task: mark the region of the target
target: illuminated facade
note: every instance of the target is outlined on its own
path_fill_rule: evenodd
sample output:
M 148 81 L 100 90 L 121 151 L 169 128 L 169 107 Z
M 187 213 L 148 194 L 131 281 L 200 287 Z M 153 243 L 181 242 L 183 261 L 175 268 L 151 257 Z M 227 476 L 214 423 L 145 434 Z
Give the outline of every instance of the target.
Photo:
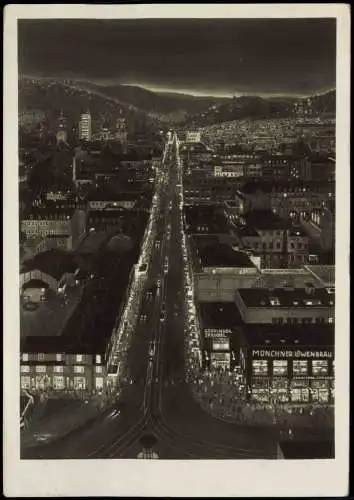
M 79 139 L 88 142 L 90 142 L 92 137 L 92 121 L 90 112 L 85 113 L 81 114 L 79 124 Z
M 325 325 L 313 325 L 309 327 L 299 327 L 290 329 L 286 327 L 269 328 L 259 325 L 250 328 L 246 326 L 242 328 L 244 342 L 240 349 L 240 362 L 249 399 L 269 404 L 293 404 L 297 405 L 320 404 L 333 404 L 334 400 L 334 331 L 333 326 Z
M 68 243 L 68 248 L 75 248 L 85 233 L 86 227 L 86 214 L 85 210 L 70 208 L 60 208 L 46 206 L 42 207 L 34 207 L 25 218 L 21 219 L 21 231 L 25 234 L 28 239 L 43 238 L 47 236 L 67 236 L 71 239 Z
M 335 311 L 334 294 L 330 294 L 323 288 L 315 288 L 312 284 L 304 288 L 298 288 L 296 289 L 291 286 L 282 288 L 275 288 L 263 289 L 259 288 L 247 289 L 238 289 L 235 293 L 235 300 L 244 323 L 249 324 L 273 324 L 280 325 L 285 324 L 290 325 L 333 324 Z
M 70 352 L 38 352 L 38 350 L 33 351 L 30 346 L 31 339 L 28 341 L 27 352 L 21 352 L 20 371 L 20 381 L 21 389 L 36 390 L 45 390 L 57 392 L 74 391 L 83 391 L 91 392 L 104 390 L 106 385 L 106 371 L 101 354 L 78 354 Z

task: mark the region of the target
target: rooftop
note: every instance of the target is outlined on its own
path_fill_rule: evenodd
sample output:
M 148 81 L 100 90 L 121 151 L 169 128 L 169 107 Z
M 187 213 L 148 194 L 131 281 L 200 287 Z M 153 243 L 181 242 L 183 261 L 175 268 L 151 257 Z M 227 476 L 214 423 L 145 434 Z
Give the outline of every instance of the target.
M 254 227 L 249 226 L 246 226 L 238 228 L 235 230 L 240 237 L 255 237 L 259 236 L 259 234 Z
M 64 218 L 66 217 L 70 219 L 73 215 L 76 209 L 76 206 L 64 205 L 60 205 L 55 203 L 49 203 L 45 205 L 37 207 L 32 207 L 29 211 L 24 220 L 33 220 L 31 219 L 38 220 L 45 219 L 53 217 L 56 218 Z
M 252 226 L 257 229 L 273 230 L 276 229 L 285 229 L 289 228 L 290 223 L 286 220 L 282 219 L 269 210 L 255 210 L 245 214 L 245 220 L 247 225 Z
M 81 343 L 73 338 L 69 338 L 61 336 L 29 336 L 21 338 L 20 352 L 33 353 L 55 353 L 78 354 L 98 354 L 101 352 L 95 350 L 95 346 L 86 345 Z
M 126 201 L 135 200 L 141 196 L 141 192 L 124 192 L 116 193 L 108 189 L 106 190 L 99 190 L 89 193 L 87 197 L 88 201 L 118 201 L 116 202 L 122 201 Z
M 38 254 L 32 258 L 22 263 L 21 273 L 28 272 L 34 270 L 38 270 L 58 280 L 66 273 L 74 272 L 78 267 L 78 266 L 73 255 L 67 253 L 56 249 L 52 249 Z
M 235 303 L 227 302 L 199 302 L 198 307 L 201 320 L 201 326 L 205 329 L 213 328 L 218 329 L 232 329 L 235 325 L 240 325 L 242 321 L 238 308 Z
M 333 295 L 329 296 L 325 289 L 312 288 L 307 292 L 305 288 L 280 288 L 268 289 L 264 288 L 238 289 L 238 293 L 247 307 L 262 307 L 266 308 L 275 307 L 295 308 L 312 307 L 328 307 L 333 306 L 334 299 Z
M 299 347 L 321 346 L 334 348 L 335 334 L 333 325 L 323 324 L 294 324 L 289 325 L 287 324 L 279 325 L 259 324 L 247 325 L 243 324 L 241 328 L 247 344 L 251 347 L 276 347 Z
M 305 267 L 310 271 L 311 275 L 312 274 L 325 286 L 334 286 L 335 284 L 335 266 L 333 265 L 309 265 Z
M 226 218 L 221 209 L 214 206 L 189 206 L 184 208 L 186 223 L 190 232 L 197 232 L 201 231 L 219 233 L 228 233 L 229 231 Z
M 253 268 L 255 267 L 246 253 L 233 250 L 228 244 L 217 243 L 204 246 L 198 245 L 198 239 L 193 240 L 195 241 L 197 248 L 197 253 L 201 261 L 201 265 L 204 267 L 229 267 L 233 268 L 237 267 L 244 268 Z
M 37 279 L 33 279 L 29 281 L 22 286 L 23 290 L 34 288 L 43 288 L 47 289 L 48 287 L 48 283 L 47 285 L 44 281 Z

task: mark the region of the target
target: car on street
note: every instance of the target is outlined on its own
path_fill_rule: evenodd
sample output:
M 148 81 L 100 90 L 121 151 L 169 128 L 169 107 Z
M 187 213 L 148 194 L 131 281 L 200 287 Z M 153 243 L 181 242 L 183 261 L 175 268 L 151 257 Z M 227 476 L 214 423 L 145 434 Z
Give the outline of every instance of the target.
M 155 342 L 151 341 L 149 344 L 149 357 L 152 358 L 154 357 L 155 353 Z
M 164 263 L 164 273 L 168 273 L 169 265 L 168 258 L 166 255 Z

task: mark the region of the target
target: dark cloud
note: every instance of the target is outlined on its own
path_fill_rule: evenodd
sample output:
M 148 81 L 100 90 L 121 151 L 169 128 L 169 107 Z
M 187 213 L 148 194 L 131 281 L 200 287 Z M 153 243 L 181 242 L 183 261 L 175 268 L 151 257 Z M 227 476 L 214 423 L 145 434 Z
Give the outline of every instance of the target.
M 335 87 L 336 45 L 336 30 L 335 19 L 293 19 L 191 20 L 167 20 L 20 20 L 19 25 L 19 71 L 23 74 L 64 77 L 72 77 L 111 82 L 133 83 L 157 88 L 225 93 L 248 92 L 273 93 L 305 93 Z

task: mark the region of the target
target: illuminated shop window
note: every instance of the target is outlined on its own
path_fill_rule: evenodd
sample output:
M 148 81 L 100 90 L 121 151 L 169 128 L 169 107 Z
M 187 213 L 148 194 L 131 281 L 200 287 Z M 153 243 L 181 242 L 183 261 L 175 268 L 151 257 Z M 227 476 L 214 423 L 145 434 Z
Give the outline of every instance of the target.
M 294 360 L 293 363 L 293 373 L 297 375 L 306 375 L 308 372 L 308 361 L 306 360 Z
M 53 379 L 53 385 L 54 389 L 61 390 L 65 388 L 65 384 L 64 377 L 62 376 L 54 376 Z
M 309 400 L 309 389 L 305 388 L 295 388 L 291 389 L 291 401 L 294 402 L 308 402 Z
M 266 360 L 253 360 L 252 363 L 252 370 L 254 375 L 267 375 L 268 373 L 268 361 Z
M 30 378 L 29 376 L 21 376 L 21 388 L 24 389 L 29 389 L 31 385 Z
M 74 377 L 74 389 L 85 389 L 86 387 L 86 378 L 84 377 Z
M 328 372 L 328 360 L 313 360 L 312 363 L 312 371 L 313 375 L 319 375 L 317 374 L 326 375 Z
M 286 379 L 273 379 L 272 384 L 272 388 L 277 389 L 287 389 L 288 387 L 288 380 Z
M 273 363 L 273 374 L 276 375 L 283 375 L 287 374 L 288 362 L 287 360 L 274 360 Z

